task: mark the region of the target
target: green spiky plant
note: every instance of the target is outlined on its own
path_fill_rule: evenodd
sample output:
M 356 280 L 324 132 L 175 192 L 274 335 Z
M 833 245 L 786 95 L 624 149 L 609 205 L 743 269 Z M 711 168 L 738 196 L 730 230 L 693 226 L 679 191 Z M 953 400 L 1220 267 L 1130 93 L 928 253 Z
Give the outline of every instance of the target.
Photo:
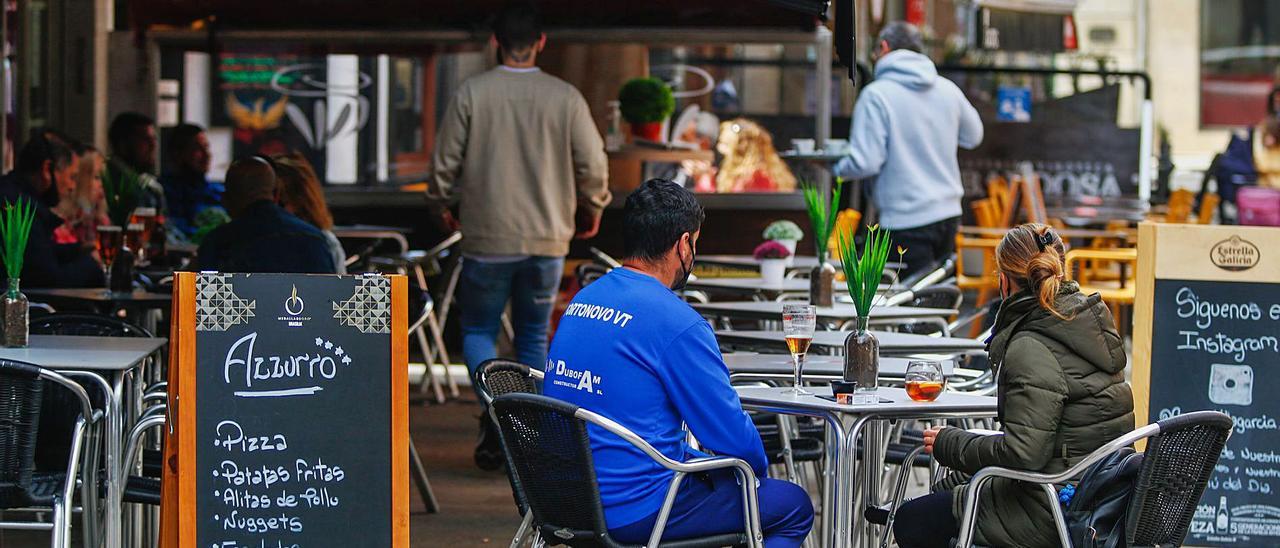
M 837 177 L 832 190 L 830 201 L 826 201 L 826 196 L 818 186 L 805 181 L 801 181 L 801 187 L 807 210 L 811 223 L 816 253 L 820 260 L 824 260 L 827 256 L 828 243 L 836 222 L 844 179 Z
M 133 212 L 137 208 L 142 191 L 142 178 L 139 173 L 115 159 L 111 159 L 105 163 L 102 175 L 103 189 L 108 211 L 108 216 L 114 226 L 127 227 Z
M 25 253 L 35 213 L 35 207 L 31 200 L 20 197 L 16 204 L 8 202 L 0 213 L 0 261 L 3 261 L 6 273 L 10 280 L 15 280 L 20 277 L 23 266 Z
M 889 230 L 880 228 L 876 225 L 868 228 L 868 234 L 864 241 L 861 256 L 857 253 L 857 246 L 852 233 L 842 233 L 838 235 L 838 248 L 849 292 L 860 319 L 867 319 L 877 295 L 878 290 L 891 247 L 891 235 Z

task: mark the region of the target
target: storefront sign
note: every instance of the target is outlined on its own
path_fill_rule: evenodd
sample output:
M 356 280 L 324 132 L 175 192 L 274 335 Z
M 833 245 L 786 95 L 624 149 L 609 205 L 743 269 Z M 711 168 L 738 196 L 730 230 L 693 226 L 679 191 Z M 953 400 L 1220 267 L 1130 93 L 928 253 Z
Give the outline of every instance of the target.
M 959 150 L 960 167 L 967 195 L 984 197 L 987 180 L 997 175 L 1010 180 L 1020 173 L 1023 162 L 1030 162 L 1042 183 L 1044 196 L 1137 196 L 1138 189 L 1139 130 L 1119 128 L 1107 123 L 1057 124 L 1039 122 L 1021 123 L 986 123 L 984 141 L 976 150 Z
M 1280 402 L 1268 392 L 1280 384 L 1280 250 L 1280 229 L 1242 227 L 1144 224 L 1139 229 L 1139 276 L 1135 311 L 1134 372 L 1135 403 L 1139 420 L 1156 421 L 1198 410 L 1218 410 L 1231 416 L 1236 426 L 1194 515 L 1186 544 L 1198 546 L 1231 546 L 1268 547 L 1280 545 Z
M 1000 86 L 997 91 L 997 119 L 1002 122 L 1031 122 L 1031 89 L 1027 87 Z
M 177 442 L 180 524 L 179 546 L 228 548 L 351 546 L 407 547 L 407 416 L 405 286 L 404 277 L 258 274 L 180 273 L 176 291 L 178 363 Z

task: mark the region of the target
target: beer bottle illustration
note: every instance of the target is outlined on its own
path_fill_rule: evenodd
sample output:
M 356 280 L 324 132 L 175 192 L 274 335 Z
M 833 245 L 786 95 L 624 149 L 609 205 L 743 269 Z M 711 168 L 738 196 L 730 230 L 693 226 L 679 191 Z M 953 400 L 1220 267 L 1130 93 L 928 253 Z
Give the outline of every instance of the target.
M 1227 507 L 1226 496 L 1221 496 L 1219 507 L 1216 517 L 1216 529 L 1219 534 L 1226 533 L 1229 523 L 1229 516 Z

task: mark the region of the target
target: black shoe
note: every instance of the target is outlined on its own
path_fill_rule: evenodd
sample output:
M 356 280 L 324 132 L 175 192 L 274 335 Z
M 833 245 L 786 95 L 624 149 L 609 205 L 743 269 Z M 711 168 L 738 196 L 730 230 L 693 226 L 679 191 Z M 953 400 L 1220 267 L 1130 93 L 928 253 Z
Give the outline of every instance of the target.
M 879 525 L 883 525 L 887 524 L 890 509 L 873 506 L 868 506 L 864 511 L 864 517 L 868 522 Z
M 485 471 L 495 471 L 501 469 L 505 464 L 505 458 L 497 431 L 491 420 L 486 416 L 480 416 L 480 431 L 479 440 L 473 455 L 476 466 Z

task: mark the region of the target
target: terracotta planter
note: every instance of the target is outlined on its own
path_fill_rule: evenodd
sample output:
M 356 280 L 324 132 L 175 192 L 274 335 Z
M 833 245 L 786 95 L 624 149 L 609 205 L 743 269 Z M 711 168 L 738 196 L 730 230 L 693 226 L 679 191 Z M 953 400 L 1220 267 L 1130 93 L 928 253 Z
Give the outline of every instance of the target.
M 634 136 L 651 141 L 658 142 L 662 142 L 662 130 L 663 122 L 656 122 L 634 123 L 630 124 L 631 132 Z

